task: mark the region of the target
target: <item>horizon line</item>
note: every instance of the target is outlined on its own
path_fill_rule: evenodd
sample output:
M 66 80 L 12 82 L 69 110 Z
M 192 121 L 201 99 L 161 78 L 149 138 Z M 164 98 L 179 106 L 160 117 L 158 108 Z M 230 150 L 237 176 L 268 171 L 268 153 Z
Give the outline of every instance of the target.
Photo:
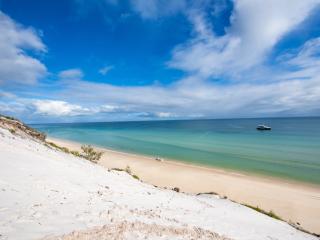
M 97 123 L 115 123 L 136 122 L 157 122 L 178 121 L 198 121 L 219 120 L 227 120 L 248 119 L 276 119 L 297 118 L 320 118 L 320 116 L 291 116 L 283 117 L 279 116 L 277 117 L 246 117 L 226 118 L 197 118 L 191 119 L 193 118 L 185 119 L 159 119 L 139 120 L 126 120 L 120 121 L 122 120 L 116 121 L 102 121 L 74 122 L 48 122 L 36 123 L 26 122 L 26 124 L 34 125 L 51 124 L 76 124 Z

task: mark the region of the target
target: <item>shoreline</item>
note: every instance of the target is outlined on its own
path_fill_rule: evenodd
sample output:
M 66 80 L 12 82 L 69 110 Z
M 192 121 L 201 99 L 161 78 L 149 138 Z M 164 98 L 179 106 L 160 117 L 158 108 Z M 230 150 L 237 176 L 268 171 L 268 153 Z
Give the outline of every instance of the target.
M 90 145 L 97 149 L 106 153 L 113 153 L 117 155 L 122 155 L 128 157 L 130 160 L 134 158 L 136 161 L 136 158 L 142 159 L 155 162 L 161 164 L 174 165 L 184 167 L 192 168 L 196 170 L 204 170 L 213 172 L 219 174 L 224 174 L 233 176 L 255 178 L 262 181 L 269 182 L 280 182 L 287 185 L 292 186 L 300 185 L 306 187 L 315 188 L 320 190 L 320 183 L 309 182 L 295 179 L 287 177 L 278 177 L 280 176 L 262 174 L 255 172 L 250 172 L 233 169 L 225 168 L 214 166 L 206 165 L 199 163 L 192 162 L 188 162 L 181 160 L 165 158 L 161 158 L 161 161 L 157 160 L 157 156 L 152 156 L 136 153 L 123 151 L 86 143 L 82 143 L 75 141 L 59 138 L 47 136 L 47 141 L 56 143 L 62 146 L 68 147 L 73 150 L 81 151 L 81 145 Z M 104 166 L 100 161 L 98 164 Z M 101 160 L 104 160 L 104 155 Z
M 225 196 L 231 200 L 243 204 L 247 204 L 268 211 L 272 211 L 286 221 L 294 224 L 313 233 L 319 234 L 320 224 L 320 185 L 275 177 L 271 176 L 261 176 L 257 174 L 246 173 L 206 166 L 192 164 L 171 160 L 158 161 L 151 157 L 137 154 L 123 152 L 95 146 L 95 147 L 105 152 L 98 164 L 108 168 L 126 168 L 126 166 L 130 166 L 132 173 L 137 175 L 142 181 L 163 188 L 172 188 L 177 187 L 184 192 L 196 194 L 200 193 L 213 192 L 221 196 Z M 50 141 L 73 150 L 79 150 L 82 144 L 68 140 L 48 137 L 48 141 Z
M 171 189 L 160 188 L 138 180 L 132 174 L 121 171 L 111 170 L 82 158 L 76 157 L 66 149 L 34 137 L 22 128 L 16 126 L 14 121 L 11 126 L 0 128 L 0 146 L 2 158 L 0 172 L 1 199 L 0 218 L 0 238 L 21 240 L 34 239 L 45 239 L 49 240 L 74 239 L 128 238 L 133 239 L 157 238 L 174 239 L 206 239 L 225 240 L 229 239 L 246 240 L 290 239 L 295 240 L 315 240 L 319 238 L 299 230 L 283 221 L 272 218 L 244 206 L 229 199 L 225 199 L 216 195 L 202 194 L 177 193 Z M 159 181 L 168 176 L 181 177 L 179 170 L 186 171 L 187 167 L 159 164 L 153 169 L 143 161 L 139 169 L 136 164 L 134 170 L 142 171 L 142 167 L 147 167 L 148 171 L 144 170 L 145 174 L 151 174 Z M 190 186 L 198 187 L 194 184 L 206 185 L 204 169 L 198 171 L 194 169 L 185 177 Z M 140 158 L 135 156 L 113 152 L 108 152 L 108 160 L 120 161 L 121 157 L 126 160 L 142 159 L 150 163 L 150 159 Z M 166 165 L 166 173 L 160 165 Z M 75 149 L 81 145 L 73 144 Z M 193 181 L 193 177 L 197 177 L 197 181 Z M 192 175 L 201 172 L 199 176 Z M 172 169 L 177 172 L 172 173 Z

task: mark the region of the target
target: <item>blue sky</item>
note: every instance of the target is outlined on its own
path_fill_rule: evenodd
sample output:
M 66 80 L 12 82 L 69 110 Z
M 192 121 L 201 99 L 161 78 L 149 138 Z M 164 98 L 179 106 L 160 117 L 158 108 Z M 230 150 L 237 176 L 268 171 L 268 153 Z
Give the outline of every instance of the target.
M 179 0 L 172 1 L 156 0 L 90 0 L 42 1 L 0 0 L 0 113 L 15 116 L 29 122 L 121 121 L 127 120 L 216 118 L 309 116 L 320 116 L 320 0 L 272 0 L 268 1 L 256 0 L 201 0 L 197 1 Z

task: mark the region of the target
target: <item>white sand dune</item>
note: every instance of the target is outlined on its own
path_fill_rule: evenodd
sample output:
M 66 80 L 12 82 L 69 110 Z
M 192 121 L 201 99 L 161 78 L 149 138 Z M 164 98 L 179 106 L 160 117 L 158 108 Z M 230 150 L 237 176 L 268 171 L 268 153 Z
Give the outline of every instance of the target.
M 99 164 L 107 168 L 125 168 L 129 165 L 133 173 L 138 175 L 145 182 L 157 186 L 170 188 L 177 187 L 182 191 L 196 194 L 200 192 L 213 192 L 217 193 L 221 196 L 226 196 L 233 201 L 259 207 L 264 210 L 274 212 L 284 220 L 309 231 L 320 234 L 320 185 L 316 185 L 270 177 L 256 175 L 209 167 L 187 164 L 172 160 L 155 161 L 155 158 L 130 153 L 126 153 L 103 148 L 97 148 L 105 153 L 100 160 Z M 49 138 L 48 140 L 72 150 L 76 150 L 81 151 L 81 144 L 64 140 Z
M 82 159 L 49 148 L 29 138 L 22 138 L 12 134 L 7 130 L 0 128 L 0 239 L 118 239 L 232 239 L 255 240 L 264 239 L 268 240 L 285 239 L 291 240 L 306 239 L 318 239 L 313 236 L 297 230 L 286 223 L 274 219 L 226 199 L 221 199 L 214 195 L 195 195 L 180 193 L 164 189 L 160 189 L 136 180 L 124 172 L 107 171 L 105 168 Z M 64 234 L 68 234 L 62 237 L 56 237 Z

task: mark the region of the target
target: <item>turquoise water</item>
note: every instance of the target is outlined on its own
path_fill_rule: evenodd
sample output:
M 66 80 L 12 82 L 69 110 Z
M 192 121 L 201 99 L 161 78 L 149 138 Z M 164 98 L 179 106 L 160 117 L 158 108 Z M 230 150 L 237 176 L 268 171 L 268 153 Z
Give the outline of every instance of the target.
M 46 133 L 50 136 L 109 148 L 117 150 L 179 160 L 186 162 L 237 170 L 298 180 L 320 184 L 320 118 L 271 118 L 269 119 L 241 119 L 219 120 L 187 120 L 165 121 L 124 122 L 102 123 L 43 124 L 32 125 L 37 129 Z M 272 127 L 272 131 L 266 131 L 262 132 L 255 129 L 258 124 L 265 124 Z

